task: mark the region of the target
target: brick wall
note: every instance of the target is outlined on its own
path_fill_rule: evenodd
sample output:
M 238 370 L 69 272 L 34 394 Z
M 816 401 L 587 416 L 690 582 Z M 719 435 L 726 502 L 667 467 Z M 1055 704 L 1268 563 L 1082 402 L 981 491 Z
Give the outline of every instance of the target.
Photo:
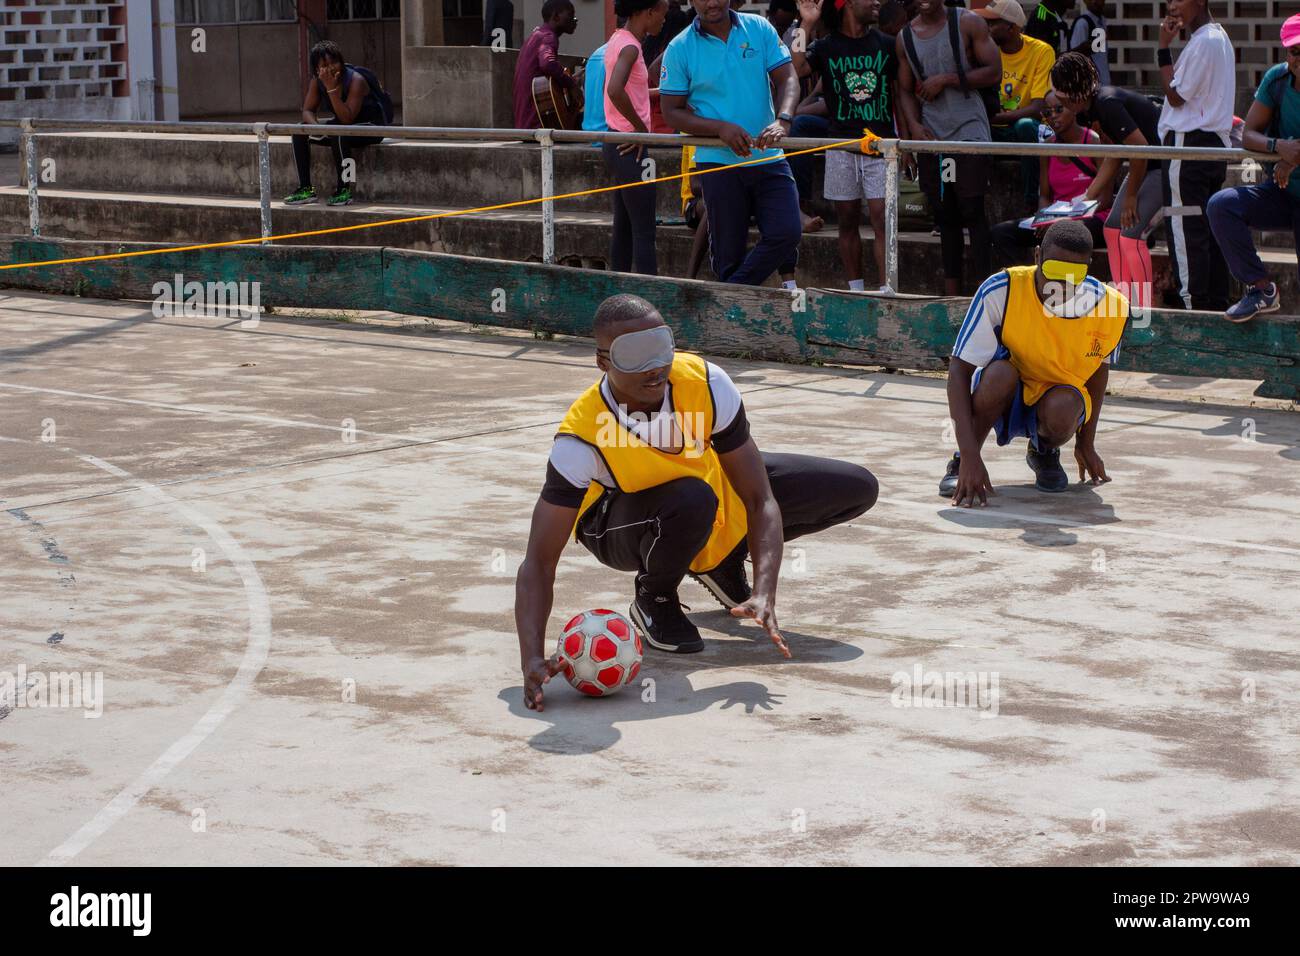
M 130 96 L 126 49 L 126 1 L 120 0 L 5 0 L 0 5 L 0 103 L 16 104 L 37 101 L 67 101 Z

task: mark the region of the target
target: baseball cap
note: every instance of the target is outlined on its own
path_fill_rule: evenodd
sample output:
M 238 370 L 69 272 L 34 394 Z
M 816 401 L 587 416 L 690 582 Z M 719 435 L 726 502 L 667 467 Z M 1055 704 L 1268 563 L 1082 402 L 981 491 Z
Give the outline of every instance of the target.
M 1280 34 L 1282 44 L 1288 48 L 1300 42 L 1300 14 L 1296 14 L 1287 19 L 1282 25 Z
M 1024 28 L 1027 22 L 1027 17 L 1023 7 L 1018 0 L 989 0 L 984 7 L 972 11 L 988 20 L 1003 20 Z

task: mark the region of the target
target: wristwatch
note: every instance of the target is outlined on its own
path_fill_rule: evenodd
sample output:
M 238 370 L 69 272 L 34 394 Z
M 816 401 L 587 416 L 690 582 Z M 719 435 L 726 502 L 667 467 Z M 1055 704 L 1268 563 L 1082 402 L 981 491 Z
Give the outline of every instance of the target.
M 777 119 L 792 124 L 795 118 L 790 114 L 786 112 L 781 112 L 783 113 L 778 114 Z
M 1266 143 L 1267 151 L 1271 154 L 1275 154 L 1277 151 L 1277 138 L 1268 138 Z

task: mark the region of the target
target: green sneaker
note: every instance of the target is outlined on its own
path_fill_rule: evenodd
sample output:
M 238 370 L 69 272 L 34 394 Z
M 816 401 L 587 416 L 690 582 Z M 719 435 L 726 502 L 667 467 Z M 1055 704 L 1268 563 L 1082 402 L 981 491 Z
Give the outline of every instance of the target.
M 317 195 L 313 186 L 305 186 L 298 189 L 283 200 L 284 204 L 289 205 L 293 205 L 317 202 Z
M 353 200 L 353 189 L 349 186 L 343 186 L 327 200 L 328 205 L 333 206 L 339 206 L 351 204 Z

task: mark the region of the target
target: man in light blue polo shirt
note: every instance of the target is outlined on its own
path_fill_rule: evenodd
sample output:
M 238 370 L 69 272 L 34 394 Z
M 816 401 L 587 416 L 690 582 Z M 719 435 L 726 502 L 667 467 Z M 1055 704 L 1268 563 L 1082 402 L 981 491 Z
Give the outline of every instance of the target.
M 712 268 L 721 281 L 760 285 L 781 265 L 796 263 L 802 227 L 796 186 L 783 151 L 775 145 L 788 134 L 799 98 L 799 85 L 789 52 L 770 23 L 762 16 L 733 13 L 726 0 L 692 0 L 697 19 L 670 42 L 664 54 L 660 83 L 661 107 L 665 123 L 686 134 L 721 138 L 726 147 L 699 147 L 696 156 L 699 171 L 772 157 L 770 161 L 703 175 L 699 180 L 708 215 Z M 750 219 L 757 219 L 761 241 L 746 254 Z M 770 83 L 778 90 L 775 108 Z

